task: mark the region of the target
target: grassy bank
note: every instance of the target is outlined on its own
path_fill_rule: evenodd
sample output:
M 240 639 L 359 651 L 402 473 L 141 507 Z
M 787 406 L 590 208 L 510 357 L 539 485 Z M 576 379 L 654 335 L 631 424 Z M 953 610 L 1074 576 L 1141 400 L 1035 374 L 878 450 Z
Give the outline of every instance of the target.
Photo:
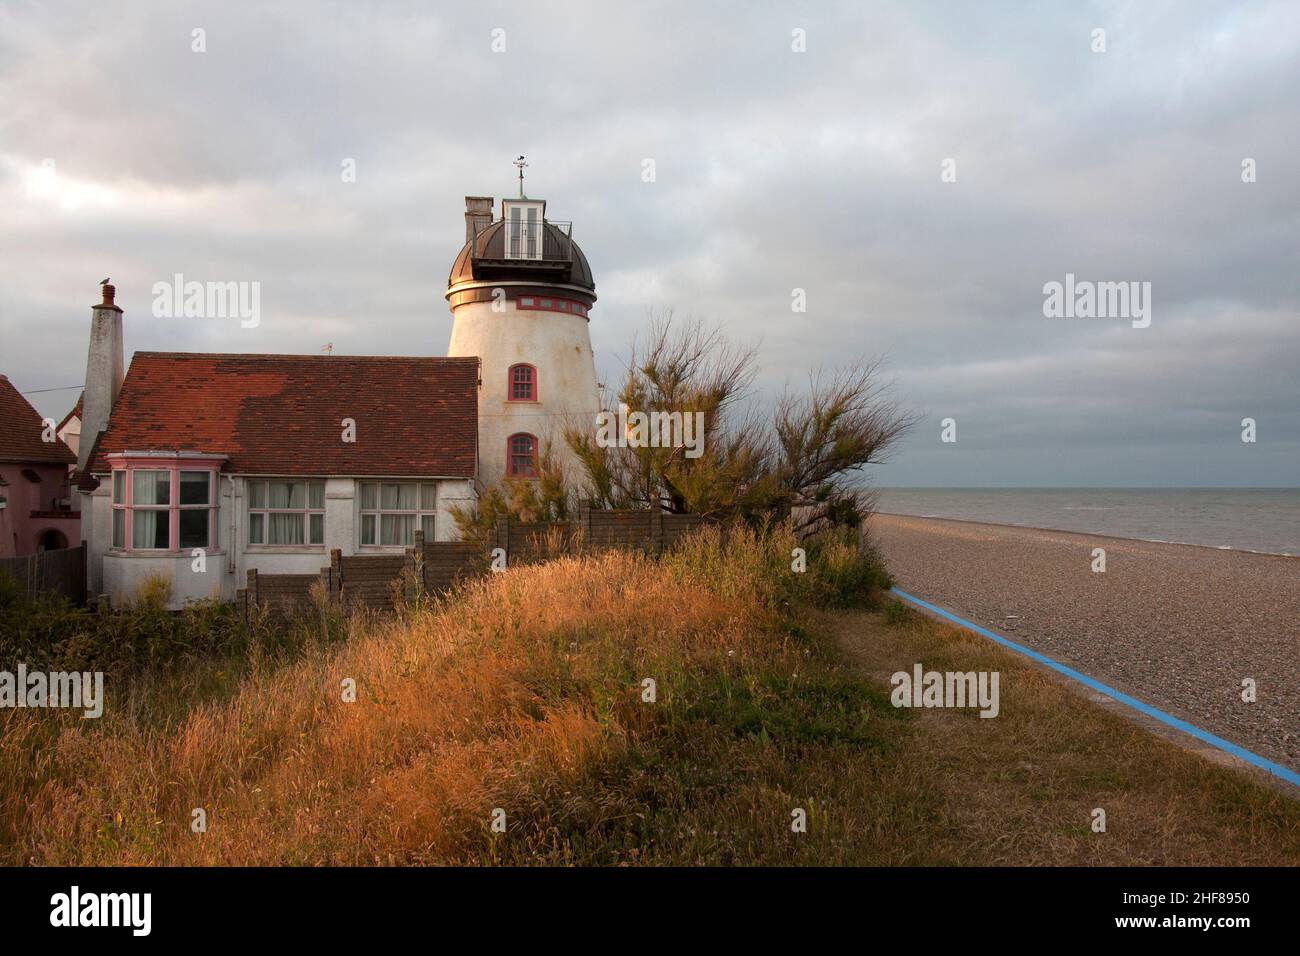
M 936 671 L 999 671 L 1001 680 L 1001 712 L 996 719 L 980 719 L 973 710 L 920 709 L 906 747 L 907 759 L 895 767 L 891 787 L 917 794 L 934 814 L 914 863 L 1030 865 L 1298 865 L 1300 853 L 1300 792 L 1262 782 L 1260 775 L 1211 762 L 1090 701 L 1084 693 L 987 640 L 913 612 L 896 602 L 883 612 L 821 615 L 816 625 L 833 637 L 855 672 L 881 682 L 918 662 Z M 1106 832 L 1092 832 L 1092 812 L 1099 807 L 1106 812 Z
M 825 610 L 878 598 L 879 572 L 842 547 L 812 554 L 808 574 L 790 572 L 791 540 L 719 539 L 706 533 L 660 563 L 617 553 L 520 568 L 473 583 L 444 603 L 408 609 L 398 620 L 353 619 L 347 640 L 300 641 L 293 654 L 248 664 L 223 692 L 184 693 L 165 702 L 166 683 L 153 676 L 123 677 L 99 722 L 34 710 L 0 713 L 0 861 L 9 863 L 670 864 L 855 864 L 1034 862 L 1295 862 L 1300 859 L 1300 805 L 1122 723 L 991 648 L 979 647 L 939 624 L 877 610 Z M 1002 717 L 894 709 L 881 676 L 919 661 L 938 669 L 1002 670 Z M 1091 833 L 1088 813 L 1095 806 L 1108 808 L 1109 833 Z M 207 810 L 207 833 L 191 832 L 192 810 Z M 796 809 L 807 814 L 807 832 L 791 831 Z M 343 701 L 346 680 L 356 681 L 357 700 Z M 505 833 L 491 827 L 497 810 L 504 812 Z

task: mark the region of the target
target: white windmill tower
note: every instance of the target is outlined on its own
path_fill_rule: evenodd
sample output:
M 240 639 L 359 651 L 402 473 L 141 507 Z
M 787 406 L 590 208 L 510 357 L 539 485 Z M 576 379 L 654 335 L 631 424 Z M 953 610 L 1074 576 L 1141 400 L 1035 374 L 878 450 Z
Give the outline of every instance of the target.
M 519 197 L 501 200 L 500 218 L 493 218 L 493 197 L 466 196 L 466 241 L 451 269 L 446 296 L 454 319 L 447 355 L 479 357 L 481 364 L 479 408 L 479 476 L 488 486 L 506 477 L 533 477 L 542 443 L 549 443 L 558 460 L 572 472 L 574 465 L 562 435 L 565 426 L 592 428 L 600 403 L 589 331 L 590 311 L 596 300 L 595 284 L 585 256 L 572 237 L 572 223 L 547 219 L 545 200 L 526 197 L 523 186 L 524 156 L 514 161 L 519 170 Z

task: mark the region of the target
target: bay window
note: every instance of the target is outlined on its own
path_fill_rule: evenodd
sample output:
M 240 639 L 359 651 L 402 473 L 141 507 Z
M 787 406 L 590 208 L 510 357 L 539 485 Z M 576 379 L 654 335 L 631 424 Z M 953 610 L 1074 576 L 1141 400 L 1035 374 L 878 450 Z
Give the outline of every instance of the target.
M 130 454 L 109 456 L 111 466 L 112 548 L 127 551 L 173 551 L 214 548 L 215 467 L 203 460 L 184 460 L 171 455 L 142 453 L 133 458 Z
M 414 543 L 414 530 L 421 528 L 426 541 L 435 540 L 436 486 L 430 483 L 398 482 L 362 482 L 360 497 L 360 545 L 365 546 L 408 546 Z
M 171 489 L 171 472 L 167 470 L 138 470 L 132 469 L 132 539 L 131 546 L 133 550 L 147 549 L 168 550 L 170 545 Z
M 177 510 L 179 547 L 183 550 L 191 550 L 195 548 L 207 548 L 209 544 L 213 498 L 211 473 L 204 471 L 190 471 L 180 470 L 178 474 L 178 503 Z
M 273 546 L 315 546 L 324 544 L 324 482 L 290 479 L 252 480 L 247 481 L 249 544 Z
M 125 521 L 127 513 L 125 509 L 125 488 L 126 470 L 113 471 L 112 498 L 112 547 L 120 549 L 125 548 Z

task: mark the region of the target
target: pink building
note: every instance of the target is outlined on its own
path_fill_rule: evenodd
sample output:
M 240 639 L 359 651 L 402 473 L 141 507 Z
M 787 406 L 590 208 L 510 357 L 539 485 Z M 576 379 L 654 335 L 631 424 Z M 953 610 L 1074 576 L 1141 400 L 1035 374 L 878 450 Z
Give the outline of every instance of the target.
M 68 468 L 76 462 L 76 456 L 57 435 L 53 423 L 47 424 L 4 375 L 0 374 L 0 557 L 23 556 L 37 551 L 73 547 L 80 544 L 80 514 L 71 508 Z

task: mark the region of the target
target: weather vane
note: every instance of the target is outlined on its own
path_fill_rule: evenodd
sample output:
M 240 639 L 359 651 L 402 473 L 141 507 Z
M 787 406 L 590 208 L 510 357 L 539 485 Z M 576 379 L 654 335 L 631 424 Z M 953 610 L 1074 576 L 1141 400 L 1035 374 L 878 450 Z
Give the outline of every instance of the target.
M 524 156 L 521 155 L 513 162 L 519 170 L 519 198 L 525 198 L 524 189 L 524 168 L 529 165 L 526 161 Z

